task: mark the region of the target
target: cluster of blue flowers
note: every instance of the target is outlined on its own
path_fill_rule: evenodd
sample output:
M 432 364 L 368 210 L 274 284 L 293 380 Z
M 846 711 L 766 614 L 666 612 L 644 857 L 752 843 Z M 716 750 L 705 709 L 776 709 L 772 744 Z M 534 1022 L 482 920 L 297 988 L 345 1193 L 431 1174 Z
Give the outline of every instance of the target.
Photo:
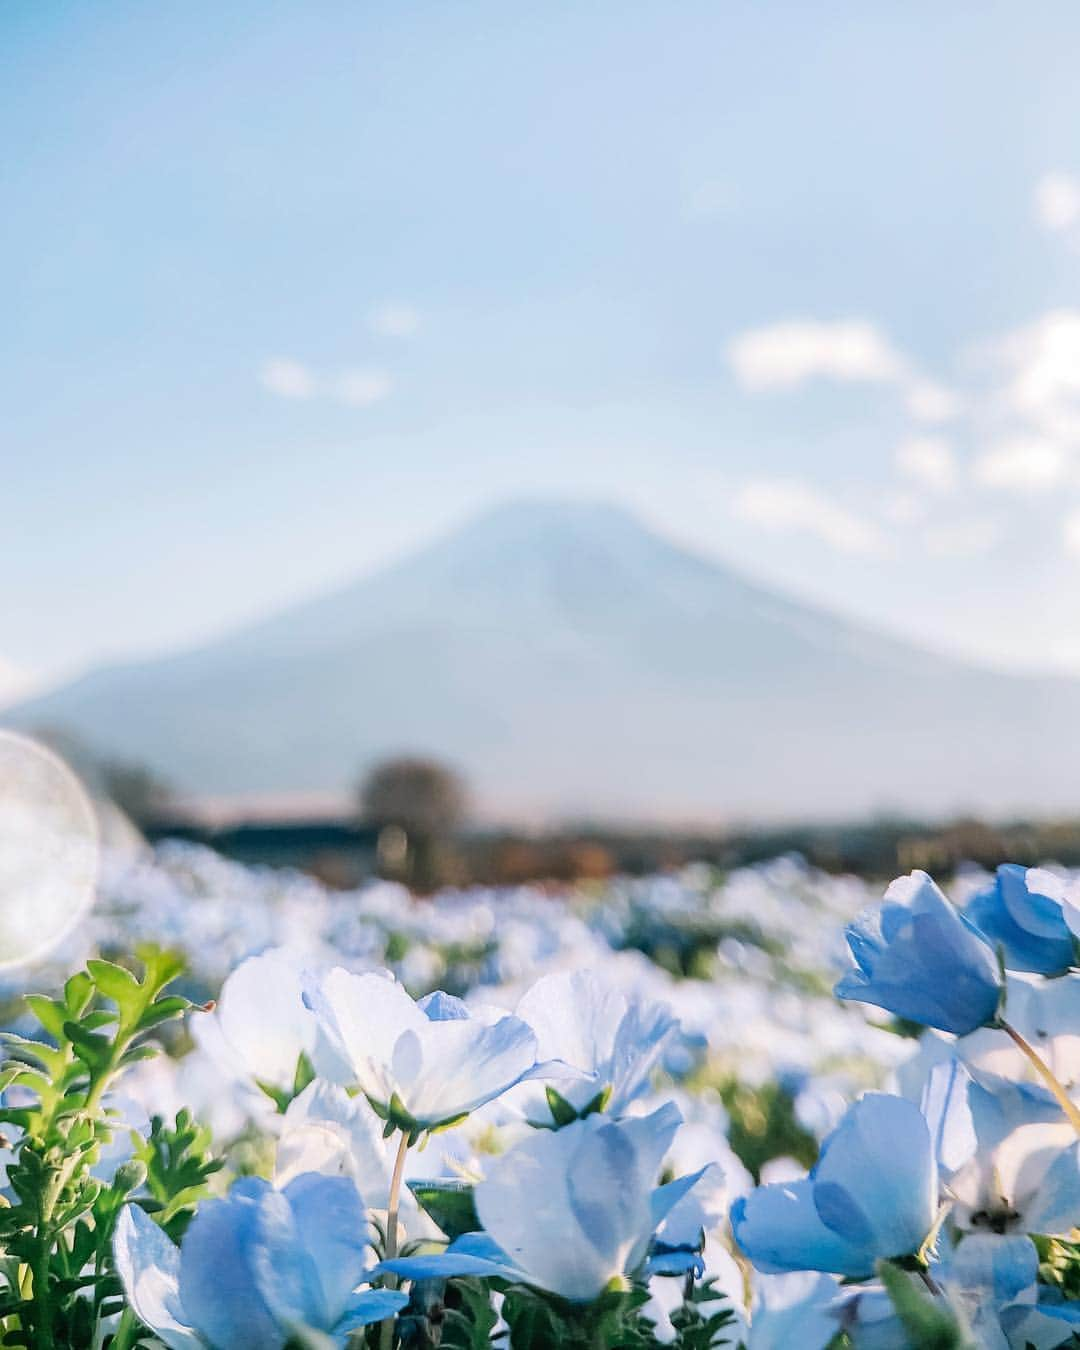
M 809 1174 L 792 1158 L 767 1161 L 756 1186 L 724 1138 L 704 1061 L 693 1054 L 674 1008 L 616 967 L 553 971 L 497 1005 L 482 994 L 413 996 L 388 970 L 338 967 L 277 948 L 243 960 L 226 979 L 216 1004 L 187 1014 L 195 1060 L 240 1120 L 216 1177 L 189 1203 L 191 1222 L 168 1224 L 150 1192 L 134 1187 L 116 1222 L 111 1255 L 128 1310 L 113 1349 L 155 1342 L 172 1350 L 286 1350 L 450 1344 L 543 1350 L 548 1346 L 864 1350 L 1047 1350 L 1080 1342 L 1080 894 L 1057 872 L 1008 866 L 958 907 L 921 871 L 902 878 L 845 930 L 852 960 L 835 993 L 891 1029 L 873 1033 L 913 1053 L 888 1060 L 894 1091 L 868 1090 L 833 1115 Z M 104 1183 L 125 1167 L 124 1126 L 144 1134 L 137 1101 L 112 1093 L 105 1101 L 114 1138 L 97 1168 Z M 126 1090 L 138 1096 L 176 1072 L 169 1063 L 132 1067 Z M 695 982 L 686 980 L 678 1009 L 692 1006 Z
M 1080 1303 L 1074 1283 L 1080 1222 L 1080 1114 L 1073 1100 L 1074 1084 L 1038 1049 L 1074 1032 L 1073 1020 L 1052 1015 L 1080 997 L 1078 942 L 1080 912 L 1066 883 L 1048 871 L 1008 865 L 960 911 L 923 872 L 894 881 L 880 907 L 864 914 L 846 930 L 854 965 L 835 991 L 946 1035 L 927 1040 L 918 1057 L 925 1079 L 919 1099 L 870 1092 L 854 1103 L 822 1147 L 819 1162 L 806 1178 L 760 1187 L 732 1207 L 734 1239 L 759 1272 L 816 1271 L 845 1277 L 844 1289 L 815 1286 L 807 1305 L 826 1303 L 840 1314 L 852 1345 L 888 1350 L 919 1346 L 912 1320 L 939 1313 L 956 1327 L 954 1344 L 998 1350 L 1041 1349 L 1070 1344 L 1080 1328 Z M 905 1305 L 877 1279 L 886 1267 L 913 1286 Z M 1004 1063 L 987 1039 L 1004 1040 L 1016 1058 Z M 799 1345 L 824 1347 L 831 1340 L 828 1326 Z M 986 1067 L 987 1062 L 1014 1070 L 1009 1077 Z

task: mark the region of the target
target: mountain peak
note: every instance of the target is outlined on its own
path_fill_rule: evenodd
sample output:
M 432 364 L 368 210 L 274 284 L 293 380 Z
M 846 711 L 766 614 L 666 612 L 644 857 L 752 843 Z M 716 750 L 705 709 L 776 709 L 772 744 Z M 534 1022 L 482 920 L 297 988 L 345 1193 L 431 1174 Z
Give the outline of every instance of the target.
M 647 526 L 628 507 L 600 499 L 547 497 L 508 498 L 481 510 L 461 525 L 455 533 L 497 532 L 531 534 L 554 530 L 608 531 L 613 530 L 631 531 L 640 534 L 652 534 Z
M 1054 766 L 1029 751 L 1080 722 L 1080 685 L 999 677 L 934 657 L 756 585 L 732 569 L 677 547 L 621 507 L 593 500 L 508 501 L 491 507 L 392 567 L 193 651 L 97 672 L 4 714 L 14 725 L 66 727 L 112 755 L 144 761 L 195 794 L 341 790 L 375 759 L 404 750 L 434 754 L 460 765 L 492 816 L 577 811 L 594 816 L 819 815 L 864 811 L 883 803 L 929 812 L 962 807 L 1002 810 L 1060 806 L 1075 796 L 1067 758 Z

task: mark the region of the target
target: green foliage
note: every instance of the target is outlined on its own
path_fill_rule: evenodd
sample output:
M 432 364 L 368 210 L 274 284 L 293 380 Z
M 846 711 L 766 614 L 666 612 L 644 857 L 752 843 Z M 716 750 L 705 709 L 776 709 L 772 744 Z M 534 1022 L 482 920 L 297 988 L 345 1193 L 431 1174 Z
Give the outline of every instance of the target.
M 1039 1278 L 1041 1282 L 1058 1289 L 1063 1297 L 1070 1300 L 1080 1300 L 1080 1243 L 1059 1239 L 1039 1236 L 1034 1238 L 1039 1258 Z
M 676 1338 L 673 1343 L 677 1350 L 709 1350 L 732 1343 L 722 1333 L 733 1326 L 734 1314 L 724 1301 L 724 1296 L 716 1290 L 714 1280 L 709 1279 L 697 1284 L 692 1284 L 681 1306 L 672 1313 L 670 1319 L 676 1331 Z
M 775 1157 L 793 1157 L 808 1170 L 817 1161 L 817 1141 L 798 1121 L 790 1093 L 775 1081 L 754 1088 L 733 1078 L 720 1085 L 721 1098 L 730 1118 L 729 1140 L 735 1153 L 758 1182 L 763 1165 Z
M 110 1265 L 111 1238 L 117 1215 L 128 1196 L 148 1178 L 148 1159 L 137 1157 L 118 1169 L 111 1186 L 93 1177 L 92 1170 L 118 1126 L 103 1101 L 126 1067 L 156 1052 L 148 1035 L 189 1008 L 186 1000 L 164 992 L 182 969 L 182 962 L 172 954 L 150 947 L 139 950 L 143 976 L 107 961 L 94 960 L 65 984 L 61 997 L 29 996 L 26 1002 L 49 1040 L 4 1035 L 11 1057 L 0 1072 L 0 1089 L 26 1102 L 0 1109 L 0 1119 L 16 1136 L 7 1179 L 16 1199 L 0 1212 L 0 1246 L 5 1254 L 0 1302 L 0 1344 L 30 1346 L 37 1350 L 79 1350 L 97 1343 L 99 1321 L 120 1310 L 119 1287 Z
M 642 1284 L 621 1284 L 608 1290 L 592 1303 L 579 1305 L 526 1286 L 497 1281 L 457 1278 L 446 1281 L 424 1281 L 413 1287 L 410 1304 L 397 1323 L 401 1350 L 488 1350 L 498 1320 L 491 1306 L 491 1286 L 503 1291 L 502 1315 L 510 1329 L 509 1344 L 516 1350 L 656 1350 L 655 1324 L 642 1312 L 650 1294 Z M 677 1350 L 716 1350 L 731 1343 L 723 1332 L 732 1325 L 733 1316 L 709 1281 L 696 1288 L 689 1282 L 682 1305 L 671 1318 L 677 1334 L 671 1344 Z
M 506 1289 L 502 1312 L 509 1327 L 511 1344 L 519 1350 L 556 1350 L 559 1346 L 571 1350 L 594 1350 L 597 1346 L 609 1350 L 643 1350 L 656 1344 L 652 1324 L 641 1311 L 649 1296 L 642 1286 L 610 1289 L 591 1304 L 575 1305 L 518 1284 Z
M 491 1293 L 485 1281 L 469 1278 L 458 1278 L 448 1281 L 425 1281 L 413 1287 L 408 1309 L 397 1319 L 400 1350 L 432 1350 L 436 1345 L 445 1350 L 490 1350 L 491 1338 L 499 1319 L 491 1305 Z
M 140 1201 L 142 1207 L 154 1216 L 158 1223 L 178 1244 L 195 1212 L 198 1202 L 210 1193 L 209 1179 L 225 1165 L 210 1155 L 210 1131 L 195 1122 L 187 1108 L 178 1111 L 173 1127 L 166 1126 L 161 1117 L 153 1117 L 150 1134 L 137 1156 L 144 1167 L 149 1198 Z
M 406 1183 L 417 1202 L 433 1220 L 448 1239 L 453 1240 L 467 1233 L 477 1231 L 481 1225 L 475 1209 L 472 1183 L 450 1178 L 430 1181 L 415 1181 Z

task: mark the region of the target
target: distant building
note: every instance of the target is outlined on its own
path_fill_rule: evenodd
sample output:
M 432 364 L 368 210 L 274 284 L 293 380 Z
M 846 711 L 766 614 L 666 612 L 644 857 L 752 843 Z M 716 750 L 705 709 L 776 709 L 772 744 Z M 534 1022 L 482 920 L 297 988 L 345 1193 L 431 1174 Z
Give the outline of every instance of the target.
M 355 824 L 342 818 L 292 820 L 234 820 L 217 826 L 188 819 L 160 822 L 146 831 L 152 841 L 168 838 L 182 839 L 207 845 L 227 857 L 246 864 L 294 868 L 312 875 L 331 887 L 348 889 L 376 873 L 378 829 Z

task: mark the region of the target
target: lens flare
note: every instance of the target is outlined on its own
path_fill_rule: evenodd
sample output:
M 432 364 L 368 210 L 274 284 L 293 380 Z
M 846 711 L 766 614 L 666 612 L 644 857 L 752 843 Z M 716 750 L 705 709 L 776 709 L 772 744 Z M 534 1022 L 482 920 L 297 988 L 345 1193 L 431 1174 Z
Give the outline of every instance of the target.
M 56 946 L 86 912 L 93 901 L 98 869 L 99 843 L 96 815 L 90 799 L 75 775 L 55 754 L 35 741 L 9 731 L 0 730 L 0 969 L 17 966 L 40 959 Z

